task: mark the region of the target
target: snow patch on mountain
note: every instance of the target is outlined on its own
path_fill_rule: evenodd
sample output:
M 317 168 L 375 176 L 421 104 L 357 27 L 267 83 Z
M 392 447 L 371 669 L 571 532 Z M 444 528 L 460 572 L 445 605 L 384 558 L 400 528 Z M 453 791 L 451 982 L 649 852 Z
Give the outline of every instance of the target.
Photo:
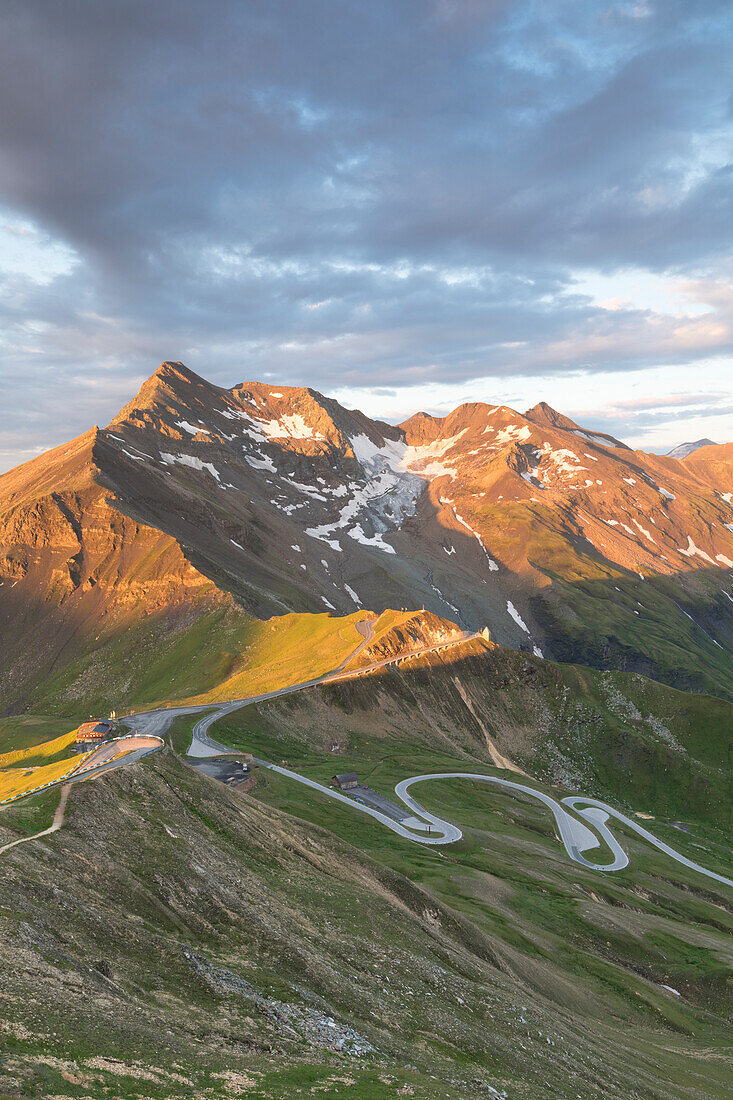
M 338 525 L 336 524 L 326 524 L 318 527 L 306 528 L 305 533 L 309 536 L 325 543 L 338 551 L 342 551 L 342 547 L 338 541 L 332 537 Z
M 269 439 L 289 438 L 322 440 L 325 438 L 322 433 L 316 431 L 308 425 L 304 418 L 299 414 L 287 414 L 278 419 L 258 422 L 261 429 Z
M 351 437 L 350 441 L 354 455 L 362 469 L 364 478 L 341 485 L 333 490 L 325 489 L 333 497 L 346 498 L 336 517 L 327 522 L 306 529 L 307 534 L 341 550 L 341 545 L 334 536 L 340 531 L 362 544 L 394 555 L 394 548 L 384 541 L 383 536 L 390 531 L 398 529 L 405 516 L 414 514 L 418 497 L 422 488 L 422 479 L 407 469 L 405 460 L 409 449 L 403 441 L 385 440 L 380 447 L 364 433 Z M 298 488 L 319 499 L 327 498 L 304 486 Z
M 391 448 L 387 445 L 380 447 L 371 440 L 367 435 L 363 433 L 349 438 L 352 449 L 357 460 L 366 470 L 370 470 L 381 461 L 388 462 L 391 457 L 391 465 L 399 465 L 407 448 L 406 444 L 400 442 L 392 444 Z
M 208 471 L 215 480 L 220 483 L 221 479 L 219 472 L 211 463 L 205 462 L 192 456 L 184 455 L 174 455 L 167 453 L 161 453 L 160 457 L 162 462 L 166 465 L 171 465 L 178 464 L 193 468 L 202 471 Z
M 361 608 L 361 602 L 357 594 L 348 584 L 344 583 L 343 586 L 344 589 L 352 599 L 358 608 Z
M 447 598 L 435 584 L 432 578 L 432 574 L 428 573 L 427 579 L 430 586 L 444 604 L 454 612 L 457 618 L 457 622 L 461 620 L 461 613 L 458 607 L 449 600 Z
M 647 539 L 656 545 L 656 543 L 650 532 L 646 529 L 634 518 L 632 518 L 632 521 L 639 530 L 644 534 Z
M 404 446 L 404 451 L 402 456 L 401 469 L 415 472 L 425 478 L 431 479 L 442 476 L 457 477 L 457 470 L 452 466 L 440 460 L 449 451 L 453 449 L 461 438 L 465 435 L 468 429 L 463 429 L 458 433 L 451 437 L 428 444 L 419 446 Z
M 261 422 L 254 419 L 243 410 L 230 406 L 229 408 L 219 411 L 222 416 L 232 421 L 239 420 L 244 421 L 248 426 L 239 429 L 244 434 L 257 443 L 262 443 L 267 441 L 268 437 L 261 429 Z
M 374 547 L 384 552 L 392 554 L 396 553 L 395 549 L 390 545 L 384 542 L 381 532 L 377 532 L 371 537 L 367 536 L 363 530 L 360 524 L 357 524 L 346 532 L 350 537 L 364 545 Z
M 276 473 L 277 469 L 269 456 L 260 454 L 256 456 L 245 453 L 245 459 L 252 468 L 260 470 L 267 470 Z
M 698 556 L 712 565 L 715 565 L 715 561 L 706 553 L 696 546 L 691 536 L 688 535 L 688 544 L 687 548 L 678 547 L 678 552 L 688 557 Z
M 192 424 L 184 420 L 176 421 L 176 425 L 187 432 L 191 435 L 194 436 L 200 433 L 207 434 L 211 434 L 208 429 L 203 428 Z
M 521 428 L 514 424 L 510 424 L 505 428 L 497 432 L 495 439 L 496 444 L 501 444 L 511 442 L 525 442 L 531 438 L 532 432 L 530 428 L 526 425 Z M 489 430 L 488 427 L 485 431 Z
M 544 489 L 544 487 L 540 484 L 535 485 L 535 482 L 539 482 L 539 465 L 520 472 L 520 477 L 537 488 Z M 592 484 L 592 482 L 588 482 L 585 484 Z
M 614 527 L 619 526 L 623 528 L 625 532 L 632 537 L 637 538 L 635 532 L 626 524 L 620 521 L 616 520 L 606 520 L 605 522 L 610 526 Z
M 587 441 L 607 447 L 612 445 L 609 440 L 599 435 L 575 428 L 571 428 L 570 431 L 575 435 Z
M 515 607 L 511 601 L 507 601 L 507 610 L 510 615 L 517 624 L 525 633 L 530 634 L 529 628 L 528 628 Z
M 326 501 L 328 499 L 323 494 L 306 484 L 298 482 L 292 479 L 287 479 L 288 485 L 300 492 L 322 501 Z
M 558 473 L 565 473 L 573 475 L 588 468 L 581 465 L 578 456 L 573 452 L 568 449 L 553 450 L 551 448 L 547 453 L 548 457 L 554 462 Z
M 488 562 L 490 571 L 498 571 L 498 565 L 490 556 L 478 532 L 453 508 L 453 513 L 457 521 L 468 530 L 478 542 Z

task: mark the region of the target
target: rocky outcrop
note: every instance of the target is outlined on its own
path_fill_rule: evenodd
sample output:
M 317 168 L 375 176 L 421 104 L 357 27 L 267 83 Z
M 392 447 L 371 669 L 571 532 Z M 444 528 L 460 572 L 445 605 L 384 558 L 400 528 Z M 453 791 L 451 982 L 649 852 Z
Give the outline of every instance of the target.
M 356 660 L 347 667 L 356 669 L 398 656 L 403 656 L 425 648 L 456 641 L 463 637 L 463 632 L 452 623 L 430 612 L 421 611 L 413 613 L 388 613 L 384 628 L 369 645 L 363 649 Z

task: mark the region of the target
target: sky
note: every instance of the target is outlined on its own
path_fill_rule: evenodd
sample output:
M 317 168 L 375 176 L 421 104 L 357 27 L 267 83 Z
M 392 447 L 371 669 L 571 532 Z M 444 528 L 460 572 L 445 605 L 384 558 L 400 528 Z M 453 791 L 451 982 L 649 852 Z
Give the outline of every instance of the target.
M 179 360 L 221 386 L 252 379 L 312 387 L 392 422 L 421 409 L 441 414 L 469 399 L 523 409 L 543 399 L 587 426 L 656 452 L 705 435 L 719 443 L 733 438 L 733 9 L 728 0 L 227 0 L 3 0 L 0 32 L 0 471 L 111 418 L 164 359 Z

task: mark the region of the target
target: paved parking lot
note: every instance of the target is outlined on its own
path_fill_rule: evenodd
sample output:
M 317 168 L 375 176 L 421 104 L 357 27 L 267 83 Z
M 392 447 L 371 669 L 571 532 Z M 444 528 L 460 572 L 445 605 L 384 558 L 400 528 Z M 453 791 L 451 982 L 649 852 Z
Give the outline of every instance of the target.
M 358 801 L 382 812 L 396 821 L 401 821 L 407 816 L 405 806 L 401 807 L 375 791 L 367 787 L 360 786 L 344 792 L 344 793 Z
M 241 759 L 215 757 L 206 759 L 190 759 L 189 763 L 198 770 L 224 784 L 232 784 L 247 779 L 251 774 L 249 765 Z

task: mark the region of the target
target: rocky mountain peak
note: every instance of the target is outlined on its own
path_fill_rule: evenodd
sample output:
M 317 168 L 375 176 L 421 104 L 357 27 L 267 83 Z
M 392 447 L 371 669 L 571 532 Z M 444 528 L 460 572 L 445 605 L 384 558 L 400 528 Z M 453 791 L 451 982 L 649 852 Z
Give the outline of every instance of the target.
M 540 426 L 544 425 L 564 431 L 570 431 L 590 441 L 596 441 L 605 446 L 617 447 L 628 450 L 627 446 L 614 437 L 602 432 L 590 432 L 583 428 L 570 418 L 554 409 L 546 401 L 542 401 L 526 411 L 524 415 L 527 420 Z
M 175 606 L 178 591 L 227 592 L 256 615 L 325 610 L 343 615 L 362 608 L 421 606 L 466 628 L 488 625 L 495 640 L 550 656 L 566 626 L 548 627 L 556 613 L 553 600 L 578 601 L 576 613 L 591 630 L 591 581 L 604 615 L 615 600 L 615 629 L 632 641 L 643 594 L 624 605 L 619 582 L 677 578 L 676 585 L 704 575 L 713 592 L 728 582 L 733 563 L 733 446 L 699 448 L 683 461 L 631 451 L 609 436 L 585 430 L 543 402 L 523 415 L 504 405 L 465 403 L 443 418 L 422 411 L 396 427 L 371 419 L 310 388 L 243 381 L 230 389 L 214 385 L 179 363 L 164 362 L 114 420 L 0 478 L 0 530 L 6 541 L 0 560 L 0 608 L 33 582 L 48 602 L 95 601 L 100 617 L 114 599 L 159 600 L 161 607 Z M 673 602 L 664 612 L 684 619 L 674 628 L 684 630 L 689 619 Z M 727 586 L 721 607 L 733 606 Z
M 157 369 L 141 386 L 137 393 L 111 421 L 109 427 L 132 420 L 138 420 L 143 424 L 165 415 L 166 412 L 209 405 L 222 390 L 201 377 L 180 362 L 164 361 Z
M 541 401 L 526 411 L 524 415 L 526 419 L 538 424 L 547 424 L 561 429 L 568 430 L 578 429 L 579 425 L 571 419 L 565 415 L 560 413 L 544 401 Z
M 437 417 L 422 411 L 416 413 L 399 425 L 409 444 L 421 445 L 432 442 L 443 434 L 444 417 Z
M 710 438 L 703 438 L 696 441 L 683 443 L 673 448 L 667 452 L 667 457 L 678 459 L 682 459 L 687 457 L 695 451 L 708 446 L 718 446 Z

